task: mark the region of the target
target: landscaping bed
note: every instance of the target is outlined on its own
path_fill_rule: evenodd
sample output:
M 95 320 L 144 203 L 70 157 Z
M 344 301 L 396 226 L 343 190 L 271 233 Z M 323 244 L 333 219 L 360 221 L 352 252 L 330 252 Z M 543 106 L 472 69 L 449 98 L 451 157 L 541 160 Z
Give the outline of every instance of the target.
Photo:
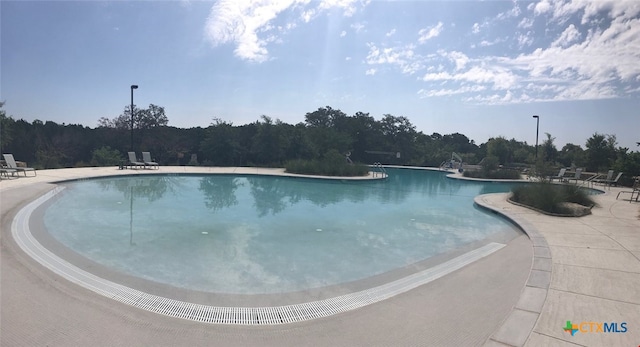
M 542 183 L 534 183 L 516 187 L 513 189 L 508 201 L 517 205 L 529 208 L 542 213 L 554 216 L 579 217 L 590 214 L 595 203 L 585 190 L 573 185 L 561 185 L 544 182 Z

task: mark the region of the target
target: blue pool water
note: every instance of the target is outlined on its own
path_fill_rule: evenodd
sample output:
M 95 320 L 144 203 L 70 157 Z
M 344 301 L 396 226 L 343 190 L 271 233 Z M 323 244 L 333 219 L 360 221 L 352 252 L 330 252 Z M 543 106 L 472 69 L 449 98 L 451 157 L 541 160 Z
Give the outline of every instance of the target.
M 485 193 L 509 191 L 510 185 L 503 184 L 460 181 L 446 178 L 443 173 L 423 170 L 391 169 L 387 180 L 358 182 L 262 176 L 210 175 L 168 176 L 164 175 L 106 178 L 65 183 L 66 188 L 44 213 L 44 224 L 50 234 L 68 248 L 115 271 L 182 288 L 211 292 L 245 294 L 288 292 L 322 287 L 365 278 L 409 265 L 480 240 L 507 233 L 518 233 L 513 225 L 473 206 L 473 197 Z

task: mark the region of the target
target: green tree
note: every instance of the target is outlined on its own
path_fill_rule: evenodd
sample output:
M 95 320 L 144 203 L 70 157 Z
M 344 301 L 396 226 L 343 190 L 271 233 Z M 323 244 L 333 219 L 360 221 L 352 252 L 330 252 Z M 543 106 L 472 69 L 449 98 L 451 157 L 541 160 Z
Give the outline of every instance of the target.
M 586 165 L 586 155 L 583 149 L 578 145 L 567 143 L 561 150 L 558 154 L 558 161 L 565 167 L 572 167 L 570 166 L 578 167 L 582 167 Z
M 0 102 L 0 150 L 3 151 L 6 147 L 12 140 L 12 127 L 15 122 L 11 116 L 6 117 L 6 112 L 2 109 L 5 103 L 6 102 Z
M 555 163 L 558 157 L 558 152 L 556 147 L 554 143 L 555 137 L 552 137 L 549 133 L 545 133 L 546 137 L 542 144 L 542 154 L 543 160 L 552 164 Z
M 611 167 L 616 158 L 616 151 L 615 147 L 617 143 L 615 135 L 608 135 L 595 133 L 586 141 L 586 147 L 587 171 L 605 171 Z
M 233 166 L 238 164 L 237 162 L 239 151 L 239 146 L 237 140 L 236 132 L 232 124 L 217 118 L 215 118 L 212 124 L 206 131 L 205 139 L 202 142 L 200 149 L 204 156 L 205 162 L 211 165 L 220 166 Z
M 134 114 L 133 121 L 133 129 L 148 129 L 161 126 L 166 126 L 168 123 L 168 117 L 166 116 L 164 107 L 152 104 L 151 103 L 147 109 L 140 109 L 133 105 Z M 105 117 L 101 117 L 98 121 L 98 127 L 114 128 L 131 130 L 131 105 L 126 105 L 122 114 L 112 119 Z
M 512 155 L 512 151 L 510 147 L 509 142 L 503 137 L 498 137 L 494 138 L 490 138 L 487 142 L 487 157 L 492 156 L 497 157 L 500 164 L 505 164 L 511 161 Z

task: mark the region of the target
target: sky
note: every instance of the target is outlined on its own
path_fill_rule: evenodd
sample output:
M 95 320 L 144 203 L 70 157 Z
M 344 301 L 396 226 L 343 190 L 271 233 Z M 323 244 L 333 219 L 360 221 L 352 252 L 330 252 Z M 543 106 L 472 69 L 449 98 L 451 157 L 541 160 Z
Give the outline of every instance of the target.
M 114 118 L 131 102 L 131 84 L 140 85 L 134 92 L 134 104 L 145 109 L 151 103 L 164 107 L 171 126 L 184 128 L 209 126 L 216 118 L 239 125 L 257 121 L 263 115 L 291 124 L 303 122 L 305 114 L 327 106 L 351 116 L 360 111 L 380 120 L 385 114 L 407 117 L 423 134 L 460 132 L 479 144 L 499 135 L 535 145 L 537 120 L 531 116 L 539 115 L 540 144 L 549 132 L 559 150 L 568 142 L 582 146 L 593 133 L 616 135 L 619 146 L 640 150 L 636 144 L 640 139 L 640 1 L 605 0 L 473 1 L 314 0 L 124 1 L 5 1 L 0 1 L 0 101 L 5 101 L 4 110 L 15 119 L 50 121 L 96 127 L 101 117 Z

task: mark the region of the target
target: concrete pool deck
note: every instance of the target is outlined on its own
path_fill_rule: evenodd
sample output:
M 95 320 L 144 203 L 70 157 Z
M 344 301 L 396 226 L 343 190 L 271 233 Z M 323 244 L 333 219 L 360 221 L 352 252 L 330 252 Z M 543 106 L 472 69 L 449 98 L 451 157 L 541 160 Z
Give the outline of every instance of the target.
M 612 188 L 596 198 L 599 205 L 590 216 L 579 218 L 550 217 L 506 202 L 503 194 L 484 195 L 477 199 L 479 203 L 503 213 L 520 224 L 525 230 L 537 232 L 532 238 L 518 237 L 502 250 L 436 281 L 376 304 L 325 318 L 287 325 L 254 327 L 204 324 L 167 317 L 120 304 L 70 283 L 50 272 L 21 251 L 13 241 L 9 230 L 13 217 L 22 206 L 54 187 L 48 183 L 62 180 L 109 175 L 151 173 L 242 173 L 279 174 L 278 169 L 163 167 L 159 170 L 118 170 L 107 168 L 40 170 L 37 176 L 0 181 L 2 228 L 0 239 L 2 246 L 1 280 L 0 345 L 330 345 L 532 345 L 638 345 L 640 340 L 640 237 L 639 204 L 615 199 L 619 188 Z M 578 333 L 573 337 L 562 329 L 568 319 L 574 322 L 627 322 L 627 333 Z

